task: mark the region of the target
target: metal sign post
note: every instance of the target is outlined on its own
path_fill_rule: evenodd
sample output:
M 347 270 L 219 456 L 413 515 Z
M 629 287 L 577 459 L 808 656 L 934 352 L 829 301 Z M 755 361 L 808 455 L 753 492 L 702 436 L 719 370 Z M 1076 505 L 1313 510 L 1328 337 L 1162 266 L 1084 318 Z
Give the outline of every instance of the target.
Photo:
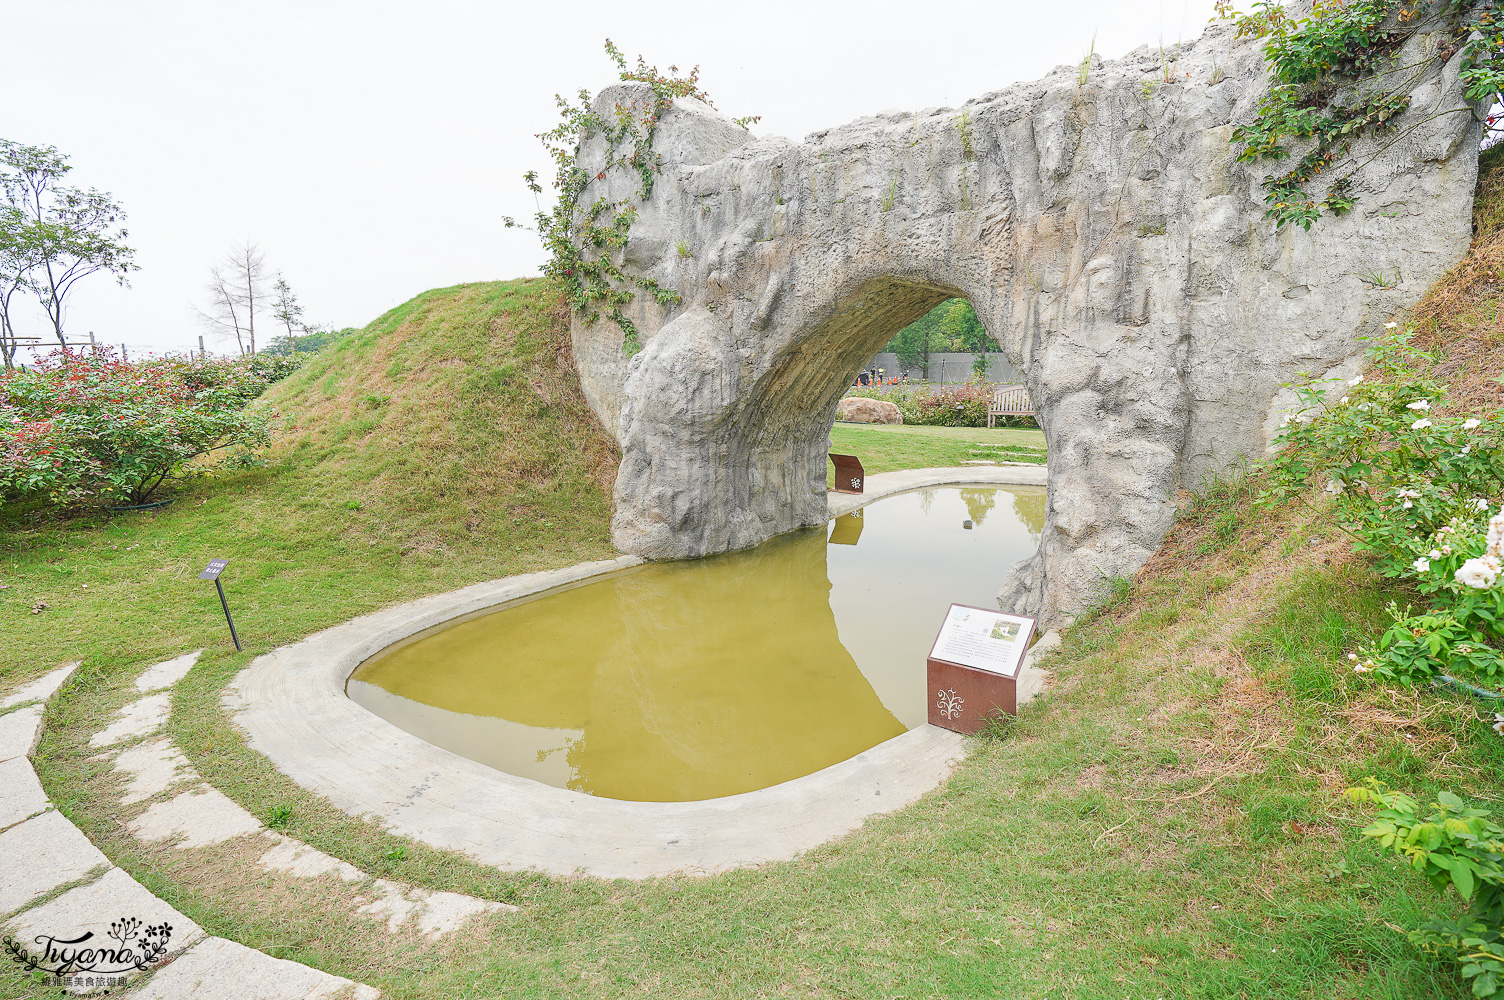
M 236 650 L 242 650 L 219 577 L 228 565 L 228 560 L 216 559 L 210 561 L 205 570 L 198 575 L 198 579 L 212 580 L 215 584 Z

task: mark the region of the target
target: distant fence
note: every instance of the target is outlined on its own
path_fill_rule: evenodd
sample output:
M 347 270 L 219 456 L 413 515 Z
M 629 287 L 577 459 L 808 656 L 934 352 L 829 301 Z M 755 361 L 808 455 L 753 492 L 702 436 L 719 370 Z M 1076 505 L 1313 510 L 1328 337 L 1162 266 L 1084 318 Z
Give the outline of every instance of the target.
M 967 382 L 972 376 L 975 355 L 968 353 L 937 353 L 930 356 L 927 377 L 924 368 L 916 366 L 909 371 L 910 378 L 915 380 L 924 378 L 933 383 L 951 384 Z M 1013 367 L 1001 353 L 989 353 L 987 380 L 996 383 L 1013 383 L 1019 380 Z M 889 377 L 895 377 L 903 370 L 896 355 L 889 353 L 879 353 L 867 366 L 884 369 Z

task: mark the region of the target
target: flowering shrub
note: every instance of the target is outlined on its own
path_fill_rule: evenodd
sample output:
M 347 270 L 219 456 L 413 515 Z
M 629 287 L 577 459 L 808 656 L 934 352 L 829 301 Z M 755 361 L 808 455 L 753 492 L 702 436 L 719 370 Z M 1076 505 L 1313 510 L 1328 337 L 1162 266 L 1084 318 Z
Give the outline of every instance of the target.
M 1407 932 L 1411 942 L 1422 949 L 1460 963 L 1463 979 L 1471 979 L 1473 996 L 1494 997 L 1504 992 L 1504 825 L 1488 810 L 1468 807 L 1459 797 L 1447 792 L 1439 793 L 1428 816 L 1418 817 L 1416 800 L 1370 779 L 1366 787 L 1349 788 L 1348 795 L 1353 801 L 1381 806 L 1374 820 L 1361 834 L 1398 855 L 1442 893 L 1453 887 L 1468 908 L 1458 917 L 1430 921 Z
M 189 463 L 219 451 L 223 462 L 245 463 L 268 441 L 266 414 L 247 405 L 268 384 L 244 362 L 171 359 L 125 362 L 104 351 L 89 355 L 62 349 L 30 368 L 0 372 L 0 502 L 47 501 L 60 508 L 95 503 L 123 505 L 143 503 L 166 483 L 210 469 L 209 463 Z
M 1410 683 L 1447 671 L 1476 675 L 1488 681 L 1504 679 L 1504 588 L 1499 587 L 1504 535 L 1504 511 L 1488 519 L 1504 492 L 1504 457 L 1500 450 L 1504 416 L 1497 412 L 1462 419 L 1432 415 L 1446 397 L 1442 384 L 1419 375 L 1435 358 L 1409 345 L 1407 335 L 1390 334 L 1373 352 L 1374 379 L 1353 378 L 1339 401 L 1329 402 L 1331 383 L 1308 380 L 1294 387 L 1305 405 L 1280 432 L 1281 450 L 1271 462 L 1271 484 L 1262 499 L 1279 502 L 1320 481 L 1333 499 L 1338 526 L 1353 536 L 1357 550 L 1370 553 L 1384 576 L 1405 579 L 1438 606 L 1415 617 L 1392 607 L 1395 625 L 1354 661 L 1356 672 L 1372 671 Z
M 935 385 L 927 384 L 887 386 L 856 386 L 847 391 L 847 396 L 879 399 L 891 402 L 898 406 L 906 424 L 975 427 L 987 427 L 987 408 L 994 385 L 983 380 L 953 385 Z M 1031 418 L 1000 418 L 1005 426 L 1036 426 Z

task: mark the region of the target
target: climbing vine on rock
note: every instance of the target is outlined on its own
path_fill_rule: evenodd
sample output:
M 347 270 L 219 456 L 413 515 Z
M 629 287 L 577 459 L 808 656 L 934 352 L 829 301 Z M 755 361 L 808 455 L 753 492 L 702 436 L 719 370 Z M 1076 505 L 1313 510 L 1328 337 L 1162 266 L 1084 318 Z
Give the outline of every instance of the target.
M 562 96 L 555 97 L 562 118 L 556 127 L 538 136 L 556 166 L 553 184 L 556 201 L 551 211 L 539 211 L 535 217 L 537 230 L 550 256 L 542 270 L 562 286 L 568 303 L 589 324 L 604 314 L 624 332 L 623 350 L 629 355 L 641 350 L 636 328 L 623 311 L 641 289 L 663 305 L 679 304 L 680 294 L 647 277 L 632 278 L 623 271 L 619 260 L 637 211 L 636 203 L 648 200 L 660 169 L 659 157 L 652 149 L 657 125 L 677 97 L 692 97 L 714 106 L 699 84 L 699 66 L 683 77 L 673 65 L 666 75 L 639 56 L 635 67 L 630 67 L 623 53 L 607 38 L 604 49 L 616 65 L 622 81 L 647 83 L 653 91 L 652 102 L 643 106 L 617 104 L 610 114 L 600 114 L 591 107 L 591 94 L 582 88 L 574 104 Z M 587 204 L 581 199 L 592 181 L 604 181 L 613 170 L 624 170 L 635 176 L 636 194 L 614 201 L 599 196 Z M 591 175 L 577 160 L 585 141 L 595 135 L 603 136 L 608 154 L 604 168 Z M 530 190 L 539 195 L 544 189 L 536 171 L 529 171 L 524 178 Z M 744 128 L 759 118 L 751 117 L 733 120 Z M 512 218 L 504 219 L 509 228 L 520 224 Z
M 1293 19 L 1276 0 L 1262 0 L 1246 15 L 1233 10 L 1231 0 L 1218 0 L 1218 15 L 1234 20 L 1240 37 L 1262 37 L 1272 85 L 1254 122 L 1235 129 L 1232 141 L 1239 146 L 1239 161 L 1287 161 L 1293 154 L 1287 143 L 1303 140 L 1309 149 L 1285 172 L 1268 176 L 1264 182 L 1268 216 L 1281 228 L 1292 222 L 1307 230 L 1324 214 L 1343 215 L 1357 202 L 1351 181 L 1360 164 L 1349 163 L 1320 196 L 1308 190 L 1321 175 L 1335 170 L 1360 136 L 1399 133 L 1397 119 L 1407 111 L 1414 86 L 1431 69 L 1433 60 L 1446 61 L 1462 48 L 1461 75 L 1469 102 L 1495 99 L 1504 86 L 1504 35 L 1494 0 L 1317 0 L 1307 18 Z M 1400 65 L 1397 57 L 1404 43 L 1419 32 L 1436 32 L 1445 40 L 1418 64 Z M 1407 122 L 1406 132 L 1425 123 Z M 1448 109 L 1431 117 L 1469 109 Z

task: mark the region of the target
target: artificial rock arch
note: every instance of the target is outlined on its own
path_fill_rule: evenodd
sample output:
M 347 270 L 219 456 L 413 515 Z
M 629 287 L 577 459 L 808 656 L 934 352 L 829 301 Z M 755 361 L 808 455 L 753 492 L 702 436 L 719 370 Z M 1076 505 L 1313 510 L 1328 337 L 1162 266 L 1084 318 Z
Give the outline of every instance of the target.
M 623 269 L 680 292 L 683 303 L 665 307 L 640 294 L 627 310 L 645 346 L 628 359 L 614 323 L 573 321 L 574 351 L 589 401 L 623 446 L 612 531 L 622 551 L 657 558 L 690 557 L 751 546 L 779 533 L 824 522 L 827 438 L 842 391 L 894 331 L 948 296 L 965 296 L 1029 386 L 1049 448 L 1049 513 L 1038 553 L 999 575 L 1002 602 L 1057 622 L 1096 598 L 1106 578 L 1133 573 L 1159 544 L 1174 517 L 1173 494 L 1241 456 L 1261 454 L 1280 420 L 1283 385 L 1302 372 L 1355 372 L 1361 341 L 1417 297 L 1467 250 L 1477 164 L 1478 118 L 1457 85 L 1458 55 L 1420 80 L 1401 126 L 1423 123 L 1404 135 L 1356 143 L 1358 205 L 1349 215 L 1279 232 L 1263 215 L 1263 166 L 1236 163 L 1230 132 L 1253 117 L 1267 86 L 1260 44 L 1217 24 L 1181 49 L 1169 83 L 1159 53 L 1144 47 L 1111 64 L 1095 59 L 1086 85 L 1072 66 L 952 108 L 878 114 L 795 141 L 753 135 L 700 102 L 681 98 L 659 123 L 654 143 L 663 169 L 623 249 Z M 583 143 L 578 161 L 598 179 L 579 201 L 629 198 L 636 178 L 607 170 L 607 142 L 597 135 Z M 646 85 L 618 84 L 598 96 L 598 111 L 652 101 Z M 1439 43 L 1423 33 L 1410 40 L 1399 61 L 1414 65 Z

